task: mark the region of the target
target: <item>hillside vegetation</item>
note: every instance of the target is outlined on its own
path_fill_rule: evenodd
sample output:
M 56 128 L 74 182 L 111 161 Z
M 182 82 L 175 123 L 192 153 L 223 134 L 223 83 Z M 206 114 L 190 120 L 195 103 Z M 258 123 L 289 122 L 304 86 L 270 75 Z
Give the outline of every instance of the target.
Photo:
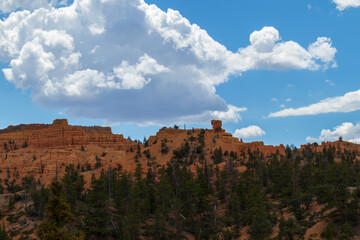
M 65 159 L 55 166 L 55 172 L 48 171 L 46 176 L 40 172 L 18 172 L 18 177 L 15 170 L 4 171 L 0 187 L 0 204 L 2 223 L 0 239 L 257 239 L 355 239 L 360 236 L 359 220 L 360 178 L 359 145 L 342 141 L 305 145 L 298 149 L 293 146 L 279 147 L 265 146 L 261 143 L 250 144 L 235 140 L 221 129 L 207 130 L 203 129 L 185 130 L 176 129 L 162 129 L 157 135 L 141 142 L 125 142 L 128 149 L 120 150 L 102 147 L 98 148 L 91 144 L 80 147 L 76 145 L 66 147 L 74 154 L 84 153 L 81 162 L 77 162 L 75 157 L 67 164 Z M 35 150 L 30 146 L 4 151 L 15 160 L 26 152 L 34 154 Z M 93 162 L 83 165 L 95 153 Z M 47 149 L 46 151 L 63 151 L 63 148 Z M 56 154 L 50 158 L 56 161 Z M 42 159 L 47 159 L 45 152 Z

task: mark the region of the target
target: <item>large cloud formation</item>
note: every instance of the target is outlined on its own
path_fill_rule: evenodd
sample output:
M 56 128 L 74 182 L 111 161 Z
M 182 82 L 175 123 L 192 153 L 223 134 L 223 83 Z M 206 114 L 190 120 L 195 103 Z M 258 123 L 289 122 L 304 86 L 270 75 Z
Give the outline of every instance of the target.
M 360 7 L 360 0 L 333 0 L 333 1 L 337 6 L 337 10 L 338 8 L 341 12 L 342 11 L 348 8 L 353 7 Z
M 269 114 L 269 117 L 283 117 L 294 116 L 311 115 L 315 115 L 325 113 L 334 113 L 341 112 L 345 113 L 360 110 L 360 90 L 358 90 L 353 92 L 349 92 L 342 96 L 333 97 L 324 99 L 317 103 L 295 109 L 293 108 L 284 109 L 280 111 L 273 113 Z
M 338 140 L 341 136 L 344 140 L 360 144 L 360 123 L 354 124 L 349 122 L 345 122 L 340 125 L 333 128 L 333 132 L 329 129 L 324 129 L 322 130 L 320 135 L 318 138 L 308 137 L 307 136 L 306 141 L 310 142 L 317 141 L 331 141 Z
M 58 8 L 58 1 L 47 1 L 43 0 L 27 1 L 6 0 L 7 4 L 0 5 L 0 11 L 9 12 L 15 9 L 28 9 L 11 13 L 7 18 L 0 22 L 0 60 L 10 65 L 2 71 L 7 79 L 20 89 L 31 89 L 33 101 L 50 108 L 65 108 L 70 116 L 104 119 L 110 122 L 158 123 L 175 122 L 180 119 L 195 122 L 207 121 L 216 115 L 228 121 L 239 121 L 240 113 L 246 109 L 228 105 L 216 92 L 216 85 L 226 82 L 230 75 L 237 75 L 245 71 L 257 69 L 305 69 L 314 70 L 337 66 L 334 58 L 336 51 L 329 38 L 320 37 L 306 49 L 292 41 L 282 41 L 278 31 L 272 27 L 266 27 L 250 34 L 250 45 L 233 53 L 210 37 L 205 30 L 191 23 L 178 12 L 170 9 L 166 13 L 154 5 L 149 5 L 142 0 L 76 0 L 69 6 Z

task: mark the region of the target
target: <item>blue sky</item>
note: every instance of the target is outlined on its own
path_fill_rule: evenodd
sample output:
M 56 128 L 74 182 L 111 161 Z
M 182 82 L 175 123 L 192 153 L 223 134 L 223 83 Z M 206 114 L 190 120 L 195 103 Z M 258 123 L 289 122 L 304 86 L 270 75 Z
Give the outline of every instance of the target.
M 22 123 L 49 123 L 56 118 L 68 118 L 71 124 L 84 125 L 111 125 L 114 132 L 141 139 L 145 136 L 153 135 L 160 127 L 185 124 L 189 127 L 210 127 L 210 119 L 217 118 L 223 120 L 225 130 L 247 141 L 263 141 L 267 144 L 277 145 L 281 143 L 298 145 L 313 141 L 336 140 L 340 136 L 349 141 L 360 143 L 360 126 L 359 121 L 360 97 L 359 69 L 360 35 L 358 25 L 360 18 L 360 1 L 331 0 L 321 1 L 292 1 L 278 0 L 230 1 L 149 0 L 145 2 L 138 0 L 101 1 L 97 0 L 66 2 L 39 0 L 25 0 L 20 4 L 7 0 L 0 2 L 2 17 L 0 24 L 0 58 L 2 71 L 0 75 L 0 128 Z

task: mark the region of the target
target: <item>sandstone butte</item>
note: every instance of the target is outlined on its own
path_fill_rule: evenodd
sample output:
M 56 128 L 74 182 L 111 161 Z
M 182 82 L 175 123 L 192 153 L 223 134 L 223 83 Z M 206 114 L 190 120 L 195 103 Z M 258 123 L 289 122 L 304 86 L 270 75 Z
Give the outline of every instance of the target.
M 144 172 L 150 167 L 155 170 L 170 161 L 173 156 L 173 151 L 179 149 L 188 141 L 191 151 L 199 145 L 199 136 L 203 136 L 203 147 L 205 160 L 211 163 L 214 150 L 221 148 L 223 153 L 234 153 L 245 158 L 248 150 L 253 151 L 257 150 L 266 156 L 277 152 L 281 154 L 285 153 L 284 145 L 276 146 L 266 145 L 262 142 L 245 143 L 222 129 L 222 122 L 218 120 L 212 120 L 212 129 L 189 129 L 163 128 L 158 131 L 155 136 L 150 136 L 145 145 L 125 138 L 121 135 L 112 133 L 111 128 L 95 126 L 91 127 L 75 126 L 69 125 L 66 119 L 57 119 L 51 124 L 34 124 L 11 126 L 0 131 L 0 178 L 19 181 L 23 176 L 30 175 L 43 184 L 47 184 L 54 176 L 62 177 L 65 171 L 65 167 L 72 164 L 83 174 L 89 185 L 92 174 L 99 175 L 102 170 L 107 171 L 121 165 L 124 170 L 134 171 L 138 163 L 142 164 Z M 300 150 L 310 148 L 316 151 L 322 151 L 323 147 L 335 146 L 353 151 L 360 151 L 359 145 L 351 143 L 338 141 L 336 142 L 327 142 L 320 145 L 310 144 L 301 146 Z M 199 159 L 194 159 L 193 170 L 199 163 Z M 100 167 L 96 168 L 96 161 L 100 161 Z

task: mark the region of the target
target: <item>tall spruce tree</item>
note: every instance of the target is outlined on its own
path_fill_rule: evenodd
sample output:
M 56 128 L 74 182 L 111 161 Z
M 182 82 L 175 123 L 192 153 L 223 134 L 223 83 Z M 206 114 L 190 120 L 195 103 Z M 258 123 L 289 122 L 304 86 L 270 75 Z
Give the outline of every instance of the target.
M 82 194 L 84 190 L 85 181 L 82 175 L 81 176 L 77 170 L 75 170 L 74 165 L 70 164 L 72 165 L 66 167 L 65 172 L 66 172 L 62 180 L 64 195 L 66 200 L 71 206 L 73 212 L 77 212 L 77 209 L 78 201 L 82 199 Z
M 53 179 L 50 188 L 52 194 L 46 206 L 46 215 L 44 220 L 39 226 L 36 232 L 37 236 L 42 240 L 80 240 L 84 239 L 84 234 L 80 231 L 76 231 L 72 223 L 76 220 L 74 215 L 71 211 L 70 206 L 65 200 L 62 195 L 62 184 Z
M 114 237 L 118 239 L 125 239 L 123 240 L 131 239 L 129 218 L 130 214 L 130 206 L 132 199 L 131 200 L 132 186 L 132 180 L 131 175 L 125 172 L 119 172 L 119 177 L 115 180 L 113 193 L 114 199 L 114 205 L 116 209 L 116 216 L 115 220 L 116 224 L 115 228 L 113 232 Z
M 108 205 L 107 179 L 103 171 L 99 179 L 95 179 L 94 174 L 92 177 L 91 186 L 87 193 L 86 200 L 87 206 L 88 208 L 85 215 L 85 230 L 87 239 L 93 239 L 97 240 L 106 239 L 110 234 L 110 230 L 107 228 L 110 224 L 110 214 Z
M 7 233 L 6 230 L 5 225 L 1 225 L 3 226 L 0 226 L 0 240 L 10 240 L 10 238 Z

